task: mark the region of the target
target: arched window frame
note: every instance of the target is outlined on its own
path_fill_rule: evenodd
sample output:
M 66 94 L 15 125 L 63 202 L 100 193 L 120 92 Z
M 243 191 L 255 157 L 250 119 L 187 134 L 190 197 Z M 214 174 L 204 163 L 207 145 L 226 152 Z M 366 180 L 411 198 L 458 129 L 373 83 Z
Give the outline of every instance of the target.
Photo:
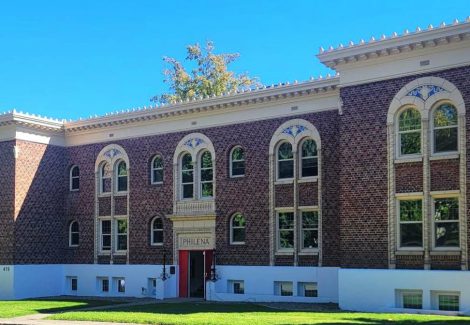
M 156 154 L 151 161 L 151 184 L 156 185 L 163 184 L 164 174 L 164 163 L 163 158 L 161 154 Z M 158 159 L 162 160 L 161 161 L 161 166 L 159 167 L 155 167 L 155 161 Z M 157 180 L 155 176 L 156 176 L 159 171 L 161 171 L 161 180 Z
M 190 152 L 183 152 L 179 161 L 180 181 L 179 181 L 181 200 L 193 200 L 195 196 L 195 189 L 194 191 L 195 183 L 195 171 L 193 158 Z M 183 169 L 183 158 L 188 155 L 191 159 L 191 164 L 192 168 L 190 169 Z M 184 182 L 183 176 L 183 172 L 189 172 L 191 171 L 192 173 L 192 181 L 190 182 Z M 184 187 L 187 186 L 191 186 L 192 188 L 192 193 L 191 197 L 184 197 Z
M 69 177 L 69 190 L 72 191 L 79 191 L 80 187 L 80 171 L 79 166 L 75 165 L 74 165 L 70 168 Z M 74 175 L 74 171 L 78 171 L 78 175 Z
M 229 158 L 229 172 L 230 178 L 237 178 L 244 177 L 246 172 L 246 164 L 245 149 L 241 146 L 238 145 L 233 147 L 230 151 Z M 234 175 L 233 170 L 234 172 L 234 164 L 236 163 L 241 164 L 242 162 L 243 166 L 243 173 Z M 242 150 L 243 155 L 243 159 L 234 159 L 233 155 L 234 155 L 235 150 L 240 150 L 238 149 Z
M 276 179 L 280 181 L 288 181 L 293 179 L 294 177 L 294 169 L 295 151 L 294 147 L 291 142 L 287 141 L 281 141 L 277 144 L 276 149 L 276 158 L 275 156 L 276 162 Z M 291 162 L 292 164 L 292 177 L 288 177 L 282 178 L 280 176 L 280 163 L 282 162 Z M 292 158 L 279 160 L 279 152 L 282 145 L 283 145 L 286 144 L 290 145 L 292 154 Z
M 164 238 L 164 230 L 163 219 L 161 216 L 157 216 L 153 218 L 151 222 L 151 245 L 154 246 L 163 246 Z M 161 242 L 157 242 L 155 236 L 155 232 L 161 232 L 162 236 L 162 240 Z M 162 227 L 160 228 L 155 228 L 155 222 L 160 219 Z
M 409 159 L 418 158 L 422 156 L 423 150 L 423 114 L 422 110 L 417 107 L 413 105 L 405 105 L 398 110 L 396 114 L 395 122 L 396 146 L 396 156 L 400 159 Z M 402 154 L 401 149 L 402 139 L 402 135 L 405 134 L 413 133 L 418 131 L 420 135 L 420 152 L 418 153 L 406 154 Z M 405 131 L 400 131 L 400 118 L 402 114 L 406 111 L 411 109 L 419 113 L 420 119 L 420 129 L 409 130 Z
M 233 214 L 230 219 L 230 244 L 233 245 L 244 245 L 246 240 L 246 223 L 246 219 L 245 215 L 239 212 L 237 212 Z M 234 230 L 237 229 L 243 229 L 244 234 L 244 238 L 245 240 L 241 241 L 235 241 L 234 238 Z M 245 223 L 245 226 L 234 226 L 233 223 L 236 216 L 241 215 Z
M 214 160 L 212 154 L 209 150 L 203 150 L 199 153 L 198 158 L 198 187 L 199 199 L 212 199 L 214 195 Z M 210 155 L 211 160 L 211 166 L 209 167 L 203 167 L 203 155 L 206 154 L 206 153 Z M 208 196 L 204 196 L 203 194 L 203 190 L 204 184 L 210 184 L 212 188 L 212 195 Z M 211 180 L 203 180 L 202 173 L 203 175 L 203 171 L 211 171 L 212 175 L 212 176 Z
M 126 161 L 122 159 L 116 161 L 114 170 L 115 184 L 115 192 L 118 193 L 127 193 L 129 184 L 128 183 L 128 175 L 129 177 L 128 165 Z M 119 175 L 119 168 L 121 164 L 125 164 L 125 175 Z M 125 182 L 122 183 L 125 184 L 125 189 L 119 189 L 120 180 L 121 178 L 125 178 Z
M 74 220 L 69 224 L 69 247 L 78 247 L 80 242 L 80 231 L 78 221 Z M 77 239 L 77 243 L 74 243 L 73 240 L 74 235 L 78 236 Z M 76 230 L 72 229 L 74 225 L 78 226 Z
M 459 127 L 459 112 L 456 106 L 449 100 L 444 100 L 435 102 L 430 110 L 430 125 L 431 133 L 430 137 L 431 149 L 431 154 L 435 156 L 444 155 L 449 155 L 458 154 L 460 146 L 460 139 L 459 141 L 461 131 Z M 457 136 L 456 150 L 446 151 L 441 151 L 437 152 L 435 146 L 436 146 L 435 135 L 435 131 L 441 129 L 457 129 Z M 440 127 L 436 127 L 434 121 L 434 116 L 436 112 L 441 106 L 446 104 L 451 105 L 454 109 L 456 113 L 457 120 L 456 124 L 449 126 Z
M 318 178 L 319 170 L 319 155 L 318 153 L 319 151 L 317 143 L 314 139 L 309 137 L 305 137 L 300 141 L 298 150 L 299 160 L 299 170 L 298 174 L 300 179 L 314 179 Z M 312 176 L 303 176 L 303 170 L 304 160 L 306 160 L 307 159 L 315 159 L 317 164 L 316 171 L 316 175 Z M 316 151 L 316 155 L 314 156 L 310 156 L 304 157 L 303 154 L 303 146 L 305 142 L 310 140 L 315 143 Z

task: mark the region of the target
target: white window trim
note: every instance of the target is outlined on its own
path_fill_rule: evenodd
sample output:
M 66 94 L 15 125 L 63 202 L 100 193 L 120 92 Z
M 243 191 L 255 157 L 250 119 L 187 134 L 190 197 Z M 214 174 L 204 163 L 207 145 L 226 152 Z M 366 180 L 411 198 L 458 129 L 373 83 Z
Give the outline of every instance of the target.
M 298 284 L 297 296 L 306 297 L 305 294 L 305 289 L 306 285 L 312 285 L 316 288 L 315 289 L 313 289 L 317 291 L 317 295 L 314 297 L 307 297 L 310 298 L 314 298 L 318 297 L 318 284 L 319 283 L 315 282 L 300 281 Z
M 424 228 L 426 217 L 425 215 L 422 215 L 422 221 L 421 219 L 422 229 L 422 247 L 401 247 L 400 228 L 401 223 L 400 216 L 400 201 L 410 201 L 421 200 L 422 208 L 422 212 L 424 205 L 424 198 L 422 194 L 415 193 L 396 194 L 396 198 L 396 224 L 397 229 L 396 234 L 396 239 L 397 251 L 416 251 L 420 252 L 424 250 L 425 243 Z M 418 223 L 416 222 L 407 222 L 410 223 Z
M 319 163 L 320 163 L 318 151 L 319 152 L 317 141 L 314 139 L 309 137 L 305 137 L 299 144 L 298 157 L 299 162 L 298 165 L 298 169 L 299 181 L 301 181 L 305 182 L 318 180 L 318 176 L 320 171 L 320 168 Z M 303 177 L 302 174 L 303 163 L 304 159 L 313 159 L 317 159 L 317 175 L 315 176 L 309 176 Z M 316 150 L 317 150 L 317 154 L 316 156 L 306 157 L 304 158 L 302 155 L 303 151 L 302 148 L 303 144 L 308 140 L 311 140 L 315 142 Z
M 422 113 L 419 109 L 414 106 L 405 106 L 398 110 L 396 115 L 395 122 L 395 129 L 396 139 L 395 143 L 396 147 L 395 149 L 396 155 L 396 159 L 399 163 L 402 162 L 407 162 L 422 161 L 423 154 L 423 126 L 424 126 Z M 419 154 L 401 154 L 401 134 L 411 133 L 418 132 L 418 130 L 408 131 L 399 131 L 399 121 L 400 115 L 408 109 L 413 109 L 417 111 L 420 115 L 421 124 L 421 128 L 419 129 L 420 133 L 420 146 L 421 146 Z
M 78 221 L 74 220 L 71 223 L 70 221 L 69 230 L 69 247 L 79 247 L 80 241 L 80 228 L 78 232 L 72 232 L 72 225 L 75 223 L 77 223 L 79 227 Z M 75 234 L 78 233 L 79 239 L 79 244 L 72 244 L 72 234 Z
M 198 186 L 199 192 L 198 197 L 199 195 L 199 200 L 213 200 L 214 198 L 214 167 L 215 163 L 214 162 L 214 158 L 212 154 L 209 150 L 202 150 L 198 156 L 198 164 L 197 162 L 198 170 Z M 203 168 L 202 165 L 202 157 L 207 151 L 211 156 L 211 162 L 212 166 Z M 202 191 L 203 193 L 203 184 L 210 184 L 208 183 L 212 184 L 212 192 L 213 192 L 212 196 L 203 196 Z M 212 172 L 213 176 L 211 181 L 202 181 L 202 171 L 205 170 L 212 170 Z
M 244 280 L 228 280 L 228 292 L 233 293 L 231 294 L 241 295 L 245 294 L 245 285 Z M 235 293 L 235 284 L 238 283 L 243 287 L 243 293 Z
M 459 112 L 456 106 L 452 102 L 447 100 L 437 102 L 431 110 L 430 115 L 430 128 L 431 132 L 430 137 L 430 142 L 431 148 L 430 152 L 432 157 L 446 156 L 450 156 L 459 155 L 460 141 L 460 133 L 461 131 L 459 127 Z M 449 128 L 457 128 L 457 150 L 450 151 L 436 152 L 435 149 L 435 130 L 442 129 L 446 129 Z M 457 124 L 453 126 L 437 127 L 435 129 L 434 122 L 434 114 L 437 109 L 443 104 L 447 104 L 451 105 L 455 108 L 457 116 Z
M 150 174 L 151 180 L 151 184 L 154 185 L 158 185 L 163 184 L 163 180 L 161 181 L 155 181 L 154 178 L 154 171 L 161 170 L 162 172 L 163 178 L 164 176 L 164 168 L 163 159 L 162 155 L 158 154 L 156 154 L 153 158 L 151 162 L 151 176 Z M 154 167 L 154 163 L 157 158 L 160 158 L 162 161 L 162 167 L 156 168 Z
M 245 245 L 245 241 L 241 242 L 234 241 L 233 238 L 233 230 L 236 229 L 244 229 L 245 233 L 245 240 L 246 238 L 246 218 L 244 214 L 237 212 L 238 213 L 234 213 L 230 219 L 230 244 L 233 245 Z M 244 218 L 245 222 L 245 227 L 234 227 L 233 224 L 233 220 L 236 215 L 237 215 L 239 214 Z
M 289 208 L 290 209 L 277 209 L 275 214 L 276 218 L 276 252 L 279 253 L 288 253 L 290 254 L 294 252 L 294 248 L 281 248 L 280 245 L 280 239 L 279 218 L 279 214 L 282 213 L 290 213 L 294 214 L 294 218 L 295 218 L 295 214 L 293 209 Z M 292 229 L 292 230 L 294 237 L 294 242 L 295 240 L 295 222 L 294 220 L 294 225 Z
M 454 191 L 444 191 L 440 192 L 431 192 L 431 216 L 432 238 L 432 251 L 461 251 L 461 243 L 462 221 L 462 217 L 460 214 L 460 206 L 462 203 L 460 199 L 459 194 Z M 449 198 L 456 198 L 458 201 L 459 207 L 458 211 L 459 215 L 457 221 L 448 221 L 443 223 L 453 223 L 457 222 L 459 230 L 459 247 L 436 247 L 435 218 L 434 219 L 435 211 L 435 199 L 447 199 Z M 441 222 L 443 221 L 438 221 Z
M 460 312 L 462 307 L 462 305 L 461 292 L 459 291 L 431 290 L 431 307 L 433 310 L 437 310 L 441 311 L 439 308 L 439 296 L 444 295 L 449 295 L 458 296 L 459 298 L 459 310 L 457 311 L 443 311 L 442 309 L 442 312 Z
M 188 152 L 183 152 L 179 160 L 179 176 L 180 182 L 179 180 L 180 194 L 180 200 L 185 201 L 190 201 L 195 199 L 195 169 L 195 163 L 192 159 L 192 154 Z M 185 155 L 189 155 L 191 157 L 192 163 L 192 169 L 183 169 L 183 158 Z M 193 190 L 193 194 L 191 198 L 184 198 L 184 185 L 189 185 L 192 184 Z M 183 180 L 183 171 L 192 171 L 193 175 L 192 180 L 192 182 L 184 183 Z
M 423 290 L 419 289 L 396 289 L 396 307 L 401 309 L 412 310 L 420 310 L 424 309 L 424 299 Z M 408 295 L 406 294 L 413 295 L 421 295 L 421 307 L 420 309 L 406 308 L 404 306 L 404 302 L 403 300 L 405 295 Z
M 238 145 L 235 145 L 231 150 L 229 156 L 229 174 L 230 178 L 238 178 L 245 177 L 246 169 L 246 159 L 238 160 L 234 160 L 233 157 L 233 152 L 237 149 L 241 149 L 245 155 L 245 150 L 242 146 Z M 233 163 L 235 162 L 243 162 L 245 166 L 245 170 L 243 174 L 241 175 L 233 175 Z
M 320 244 L 319 242 L 320 236 L 320 224 L 321 220 L 320 211 L 318 208 L 299 208 L 298 219 L 299 217 L 299 223 L 298 221 L 300 236 L 299 235 L 300 249 L 300 253 L 318 253 Z M 316 248 L 307 248 L 303 247 L 303 230 L 304 232 L 303 225 L 303 215 L 302 217 L 303 212 L 317 212 L 318 214 L 318 223 L 317 228 L 307 228 L 304 230 L 317 230 L 317 242 L 318 244 Z
M 275 169 L 276 177 L 276 181 L 280 184 L 293 182 L 294 178 L 295 177 L 285 178 L 280 178 L 280 174 L 279 161 L 280 163 L 279 156 L 279 149 L 282 144 L 287 143 L 291 146 L 292 152 L 292 158 L 290 159 L 285 159 L 280 161 L 292 161 L 293 163 L 293 175 L 294 173 L 295 163 L 295 159 L 296 153 L 294 149 L 295 149 L 292 143 L 288 141 L 284 140 L 280 140 L 276 146 L 275 155 L 275 159 L 276 165 Z
M 163 225 L 163 218 L 159 216 L 157 216 L 153 218 L 151 222 L 151 246 L 163 246 L 163 241 L 160 243 L 155 243 L 154 238 L 154 233 L 155 229 L 154 228 L 154 224 L 157 219 L 161 219 L 162 221 L 162 227 Z M 161 231 L 163 235 L 162 237 L 164 241 L 164 227 L 160 230 L 157 231 Z
M 113 277 L 113 292 L 119 295 L 125 295 L 126 293 L 127 285 L 126 278 L 124 277 Z M 124 281 L 124 291 L 120 292 L 119 289 L 119 281 L 122 280 Z
M 129 221 L 128 217 L 120 216 L 116 217 L 115 218 L 112 227 L 112 233 L 114 230 L 114 244 L 115 250 L 114 250 L 116 254 L 124 254 L 128 251 L 129 247 Z M 117 225 L 118 221 L 121 221 L 124 220 L 127 222 L 127 228 L 126 237 L 127 245 L 126 243 L 127 249 L 125 250 L 118 250 L 118 235 L 123 235 L 118 233 L 118 227 Z
M 275 281 L 274 284 L 274 294 L 277 296 L 282 296 L 282 290 L 281 288 L 283 284 L 291 285 L 292 289 L 292 294 L 290 295 L 286 295 L 283 297 L 292 297 L 295 295 L 294 288 L 294 282 L 292 281 Z
M 115 163 L 114 174 L 115 184 L 114 189 L 115 193 L 125 195 L 123 194 L 127 194 L 129 190 L 129 167 L 126 161 L 122 159 L 120 159 Z M 126 190 L 122 191 L 120 191 L 118 190 L 119 186 L 119 178 L 122 177 L 126 177 L 126 181 L 127 185 L 126 186 Z M 126 176 L 119 176 L 119 166 L 122 162 L 123 163 L 126 165 Z
M 80 175 L 79 173 L 79 176 L 72 176 L 72 174 L 75 168 L 77 168 L 79 172 L 80 173 L 80 169 L 78 165 L 74 165 L 70 168 L 69 175 L 69 189 L 71 192 L 75 192 L 80 190 Z M 74 189 L 73 186 L 73 181 L 74 179 L 78 179 L 79 180 L 79 184 L 78 188 Z

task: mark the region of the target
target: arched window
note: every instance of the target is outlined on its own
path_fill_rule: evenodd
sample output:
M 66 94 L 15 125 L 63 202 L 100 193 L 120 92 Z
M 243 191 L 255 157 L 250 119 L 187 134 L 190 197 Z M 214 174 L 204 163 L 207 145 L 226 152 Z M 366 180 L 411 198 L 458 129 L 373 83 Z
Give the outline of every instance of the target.
M 128 173 L 127 166 L 125 161 L 119 161 L 117 164 L 116 180 L 117 188 L 117 192 L 126 192 L 128 188 Z
M 300 163 L 301 167 L 301 177 L 313 177 L 318 176 L 318 157 L 317 146 L 315 141 L 311 139 L 306 139 L 308 140 L 303 141 L 301 147 L 301 159 Z
M 230 223 L 230 243 L 233 244 L 244 244 L 245 242 L 245 233 L 246 223 L 245 218 L 241 213 L 237 213 L 232 216 Z
M 202 198 L 208 198 L 213 196 L 213 169 L 212 156 L 209 151 L 204 151 L 201 156 L 200 167 L 200 194 Z
M 151 227 L 151 244 L 154 245 L 163 245 L 163 222 L 161 217 L 156 217 L 152 220 Z
M 192 154 L 186 153 L 182 156 L 181 163 L 181 173 L 182 199 L 193 199 L 194 193 L 194 168 L 191 155 Z
M 109 163 L 105 163 L 101 166 L 100 171 L 100 187 L 101 193 L 110 193 L 111 191 L 111 167 Z
M 400 113 L 398 120 L 398 136 L 399 152 L 399 156 L 412 155 L 421 154 L 421 115 L 417 109 L 411 108 L 407 108 Z
M 279 145 L 278 150 L 278 179 L 290 179 L 294 177 L 294 158 L 292 149 L 292 145 L 288 142 L 284 142 Z
M 163 183 L 163 161 L 162 156 L 158 155 L 156 155 L 153 159 L 151 165 L 151 183 L 154 184 L 159 184 Z
M 435 109 L 433 115 L 433 131 L 434 153 L 449 152 L 453 152 L 458 150 L 458 118 L 457 109 L 451 104 L 446 103 L 442 104 Z
M 230 154 L 230 177 L 241 177 L 245 175 L 245 153 L 243 148 L 239 146 L 233 148 Z
M 69 246 L 71 247 L 75 247 L 79 245 L 79 225 L 77 221 L 73 221 L 70 223 L 69 230 Z
M 79 167 L 77 166 L 73 166 L 70 170 L 70 191 L 75 191 L 79 190 L 80 184 L 80 174 Z

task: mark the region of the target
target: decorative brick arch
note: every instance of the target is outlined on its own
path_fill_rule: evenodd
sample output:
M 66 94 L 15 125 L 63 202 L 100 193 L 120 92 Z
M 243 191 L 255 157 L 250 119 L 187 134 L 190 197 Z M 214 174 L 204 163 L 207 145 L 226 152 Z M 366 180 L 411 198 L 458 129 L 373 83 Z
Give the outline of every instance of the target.
M 180 157 L 182 153 L 186 152 L 190 153 L 194 162 L 196 161 L 200 152 L 204 150 L 208 150 L 211 154 L 213 158 L 213 161 L 215 161 L 215 151 L 213 145 L 211 141 L 208 137 L 203 134 L 199 133 L 192 133 L 185 136 L 178 144 L 175 150 L 174 157 L 174 161 L 173 159 L 174 164 L 178 164 Z
M 108 162 L 113 170 L 116 162 L 123 159 L 126 163 L 128 171 L 130 167 L 128 155 L 122 146 L 115 144 L 110 144 L 103 148 L 98 155 L 95 164 L 95 172 L 99 172 L 98 171 L 100 167 L 103 162 Z
M 281 125 L 275 132 L 271 140 L 270 145 L 269 151 L 270 155 L 274 154 L 277 144 L 282 141 L 288 141 L 292 146 L 293 152 L 297 152 L 297 149 L 300 142 L 307 137 L 313 139 L 317 144 L 318 151 L 321 149 L 321 145 L 320 136 L 318 130 L 309 122 L 305 120 L 301 119 L 294 119 L 286 122 Z

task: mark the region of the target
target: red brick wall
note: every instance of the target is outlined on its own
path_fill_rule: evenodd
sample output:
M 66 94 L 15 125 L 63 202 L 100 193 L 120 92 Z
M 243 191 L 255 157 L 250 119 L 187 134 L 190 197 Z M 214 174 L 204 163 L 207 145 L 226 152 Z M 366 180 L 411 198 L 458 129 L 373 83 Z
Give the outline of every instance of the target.
M 293 184 L 278 184 L 280 185 L 275 185 L 275 206 L 278 207 L 293 207 L 294 205 L 294 189 Z
M 395 164 L 396 193 L 402 193 L 423 192 L 423 166 L 421 162 L 414 162 L 412 163 L 405 163 Z
M 431 191 L 457 190 L 459 190 L 459 159 L 452 159 L 450 160 L 443 160 L 431 161 L 430 168 L 431 166 Z
M 15 175 L 15 166 L 14 151 L 15 141 L 9 141 L 7 142 L 0 142 L 0 206 L 0 264 L 13 264 L 14 254 L 14 197 Z
M 299 206 L 317 206 L 318 204 L 318 182 L 311 182 L 307 183 L 302 183 L 298 184 L 299 202 Z

